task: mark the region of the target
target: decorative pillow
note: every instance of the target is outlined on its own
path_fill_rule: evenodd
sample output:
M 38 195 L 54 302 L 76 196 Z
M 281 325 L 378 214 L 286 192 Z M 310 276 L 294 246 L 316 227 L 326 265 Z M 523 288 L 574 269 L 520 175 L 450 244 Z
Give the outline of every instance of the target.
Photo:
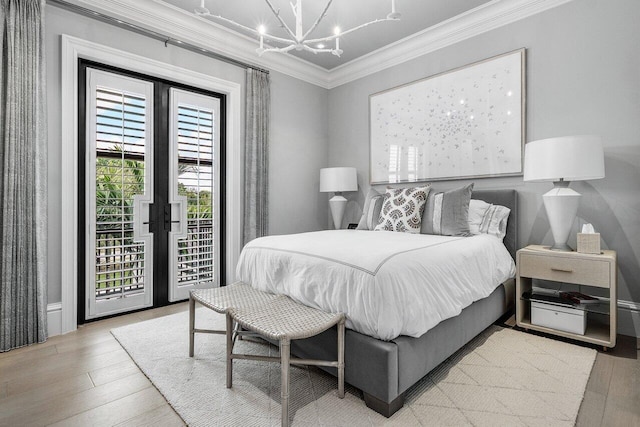
M 394 189 L 390 188 L 386 190 L 378 224 L 375 228 L 376 232 L 381 230 L 414 233 L 420 233 L 421 221 L 426 201 L 430 190 L 430 185 L 420 187 L 416 187 L 401 189 Z
M 356 229 L 359 230 L 373 230 L 378 223 L 379 218 L 384 198 L 384 195 L 372 188 L 371 187 L 365 199 L 363 213 Z
M 465 186 L 448 191 L 435 193 L 431 192 L 428 198 L 422 222 L 421 233 L 426 234 L 456 236 L 471 236 L 468 221 L 469 203 L 471 198 L 471 194 L 474 184 L 472 183 Z
M 493 205 L 481 200 L 471 199 L 469 207 L 469 212 L 468 221 L 471 234 L 475 235 L 480 234 L 489 234 L 497 237 L 503 241 L 506 234 L 507 225 L 510 209 L 500 205 Z

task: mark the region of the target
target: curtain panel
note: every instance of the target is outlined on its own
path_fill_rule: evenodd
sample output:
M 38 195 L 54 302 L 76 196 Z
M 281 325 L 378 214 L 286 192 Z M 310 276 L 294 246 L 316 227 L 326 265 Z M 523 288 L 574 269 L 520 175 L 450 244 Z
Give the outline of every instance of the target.
M 0 210 L 0 351 L 7 351 L 11 349 L 46 340 L 47 336 L 46 304 L 47 246 L 46 170 L 47 154 L 45 99 L 44 22 L 45 0 L 0 0 L 1 7 L 0 24 L 0 44 L 2 51 L 0 73 L 0 195 L 1 201 Z
M 245 187 L 244 210 L 243 240 L 245 244 L 254 239 L 268 234 L 268 176 L 269 172 L 268 161 L 270 104 L 270 80 L 268 74 L 259 70 L 247 69 L 245 129 L 245 170 L 244 177 Z

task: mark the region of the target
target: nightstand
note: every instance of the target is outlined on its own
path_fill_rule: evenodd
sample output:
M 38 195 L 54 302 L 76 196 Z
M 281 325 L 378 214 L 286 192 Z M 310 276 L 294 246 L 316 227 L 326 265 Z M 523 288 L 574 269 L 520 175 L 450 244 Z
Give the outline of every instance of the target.
M 568 338 L 600 345 L 605 349 L 614 347 L 616 343 L 617 323 L 617 256 L 615 251 L 605 250 L 599 255 L 570 252 L 552 251 L 547 246 L 531 245 L 518 251 L 516 257 L 517 270 L 516 283 L 516 324 L 526 330 L 534 330 Z M 578 308 L 586 311 L 587 322 L 585 334 L 571 333 L 531 323 L 532 307 L 526 293 L 531 291 L 535 279 L 541 280 L 585 286 L 581 291 L 589 295 L 589 287 L 607 289 L 609 293 L 609 299 L 595 305 L 582 305 Z

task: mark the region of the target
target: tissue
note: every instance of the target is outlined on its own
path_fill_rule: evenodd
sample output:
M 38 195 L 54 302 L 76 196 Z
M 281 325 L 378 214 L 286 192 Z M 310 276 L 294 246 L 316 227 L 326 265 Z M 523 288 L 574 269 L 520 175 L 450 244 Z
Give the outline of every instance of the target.
M 601 254 L 600 241 L 600 234 L 595 232 L 593 225 L 589 223 L 585 223 L 582 227 L 581 233 L 577 233 L 577 252 L 581 253 L 594 254 Z
M 593 225 L 589 223 L 585 223 L 582 227 L 581 233 L 586 234 L 594 234 L 595 232 Z

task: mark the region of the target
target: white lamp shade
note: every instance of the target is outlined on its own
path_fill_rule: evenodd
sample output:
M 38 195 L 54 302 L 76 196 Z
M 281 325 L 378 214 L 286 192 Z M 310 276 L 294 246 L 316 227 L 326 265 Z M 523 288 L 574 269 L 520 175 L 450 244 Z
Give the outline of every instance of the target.
M 597 136 L 568 136 L 539 140 L 530 142 L 525 145 L 524 181 L 558 181 L 562 179 L 569 181 L 599 179 L 605 177 L 604 162 L 604 157 L 601 138 Z
M 356 191 L 358 190 L 356 168 L 350 167 L 334 167 L 332 168 L 324 168 L 320 170 L 320 192 L 333 192 Z

